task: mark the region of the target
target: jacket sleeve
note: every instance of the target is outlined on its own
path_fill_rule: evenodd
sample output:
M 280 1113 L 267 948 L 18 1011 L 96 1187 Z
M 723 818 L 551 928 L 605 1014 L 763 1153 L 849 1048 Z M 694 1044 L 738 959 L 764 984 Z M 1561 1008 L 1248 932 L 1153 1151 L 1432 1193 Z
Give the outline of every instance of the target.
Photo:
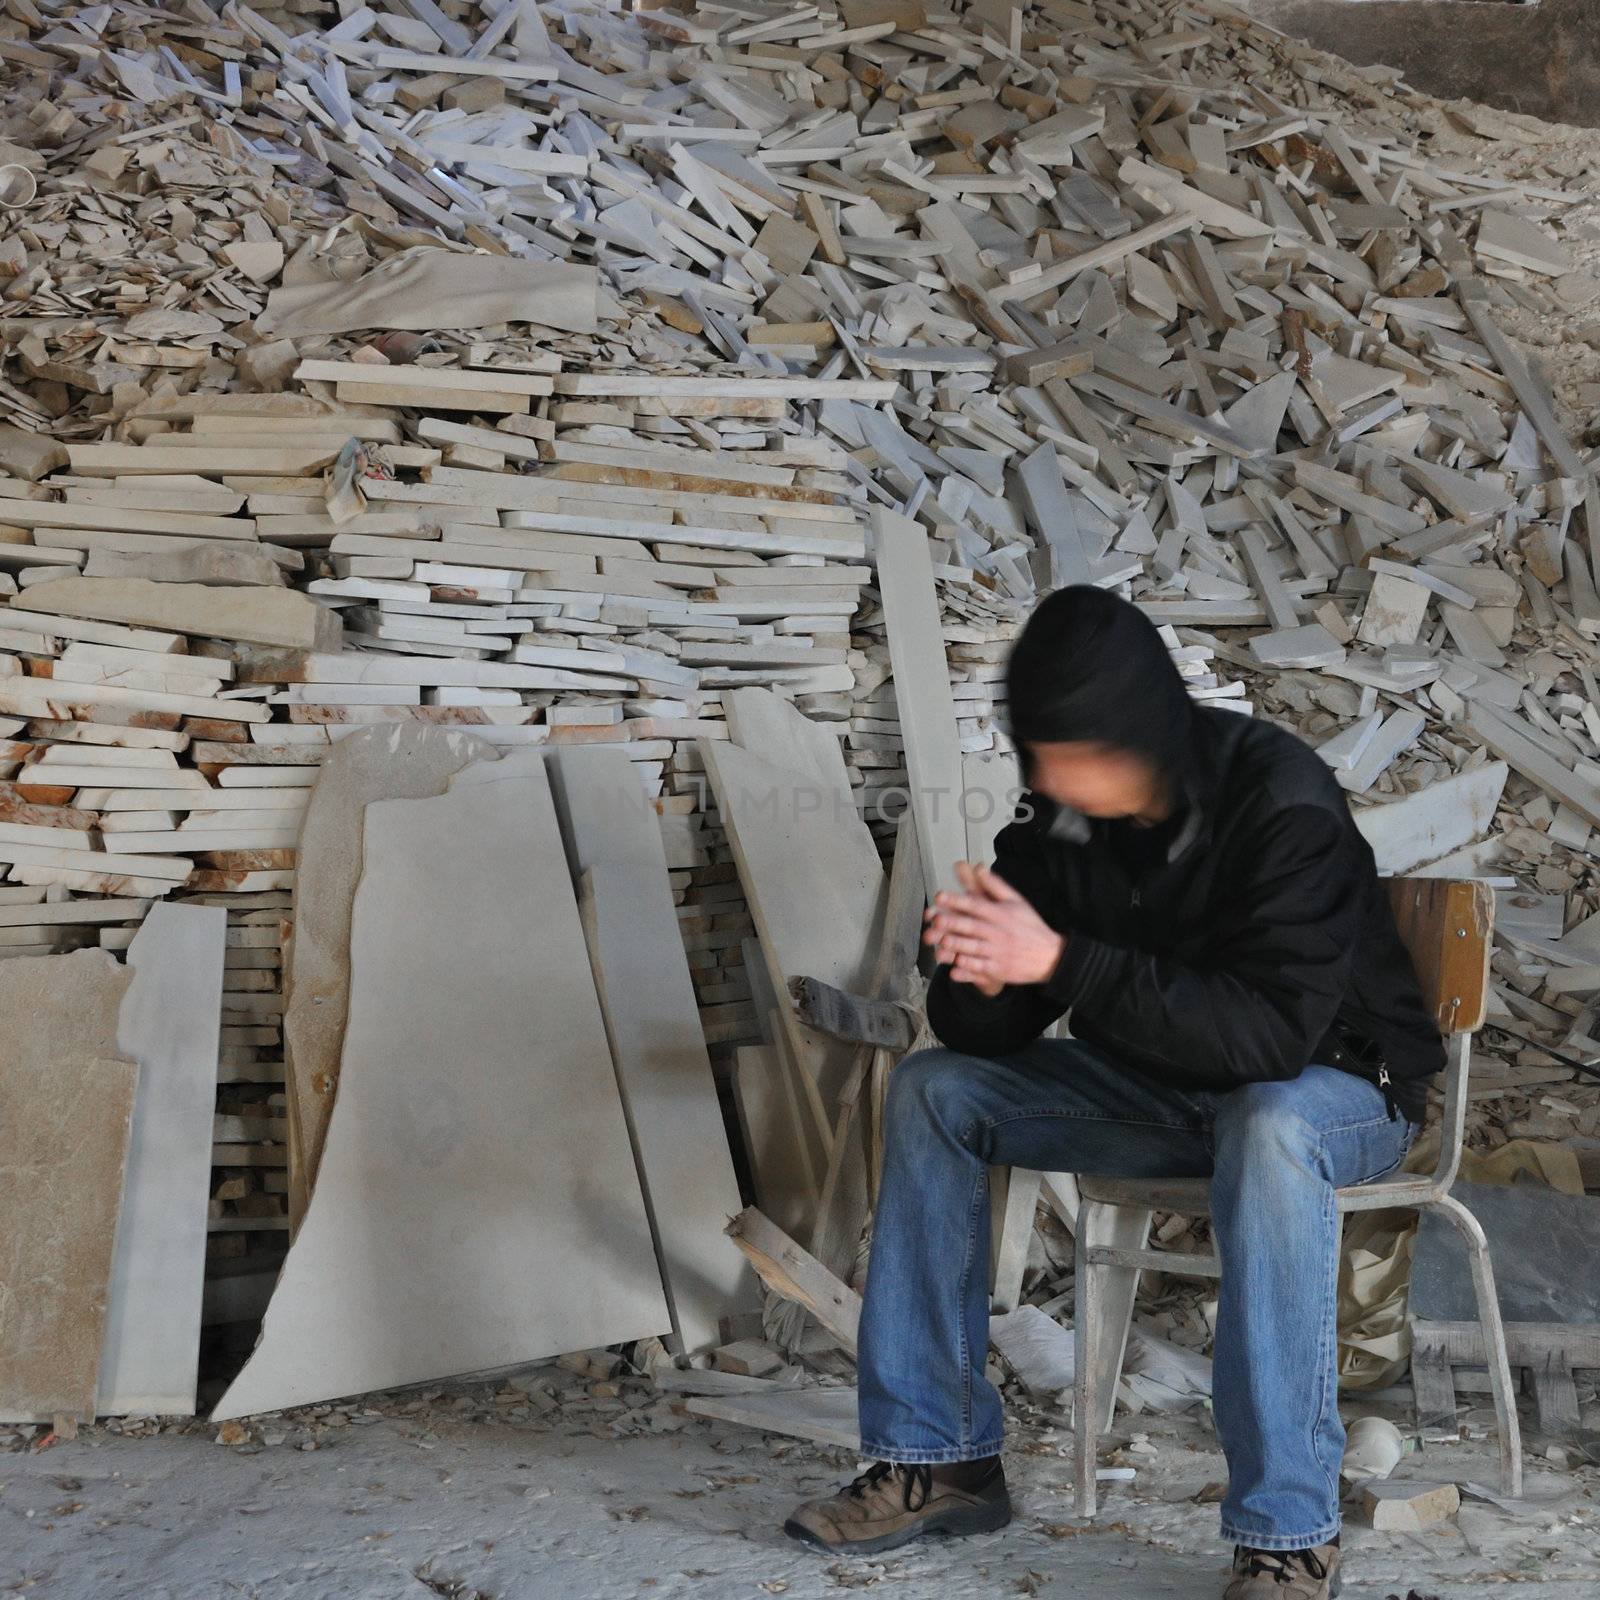
M 1167 1080 L 1186 1087 L 1223 1091 L 1247 1082 L 1291 1079 L 1299 1074 L 1332 1024 L 1347 986 L 1370 867 L 1353 831 L 1323 807 L 1304 805 L 1273 813 L 1250 836 L 1249 856 L 1226 891 L 1227 909 L 1208 939 L 1204 961 L 1185 962 L 1069 933 L 1061 961 L 1042 987 L 1108 1050 L 1121 1041 L 1142 1057 L 1165 1063 Z
M 1010 1054 L 1035 1041 L 1066 1009 L 1066 1002 L 1058 999 L 1042 985 L 1007 985 L 991 999 L 969 984 L 952 981 L 948 965 L 938 966 L 925 1000 L 929 1026 L 944 1045 L 966 1054 L 995 1058 Z M 1046 869 L 1036 832 L 1025 823 L 1011 823 L 996 836 L 994 870 L 1045 916 Z

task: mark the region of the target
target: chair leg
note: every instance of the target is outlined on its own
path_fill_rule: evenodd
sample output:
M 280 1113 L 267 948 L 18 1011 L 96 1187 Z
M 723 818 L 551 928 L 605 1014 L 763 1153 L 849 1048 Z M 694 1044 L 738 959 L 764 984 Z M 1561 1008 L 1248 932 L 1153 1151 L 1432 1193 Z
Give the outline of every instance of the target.
M 1034 1234 L 1035 1216 L 1042 1180 L 1040 1172 L 1011 1168 L 993 1256 L 992 1311 L 998 1313 L 1013 1312 L 1019 1306 L 1030 1245 Z
M 1502 1489 L 1510 1497 L 1522 1496 L 1522 1452 L 1515 1389 L 1486 1237 L 1476 1217 L 1459 1201 L 1447 1194 L 1430 1203 L 1450 1219 L 1466 1241 L 1470 1256 L 1486 1358 L 1497 1413 Z
M 1152 1212 L 1148 1210 L 1086 1201 L 1080 1205 L 1075 1245 L 1076 1267 L 1075 1306 L 1075 1438 L 1078 1513 L 1085 1518 L 1095 1515 L 1097 1441 L 1109 1426 L 1114 1408 L 1116 1385 L 1122 1368 L 1140 1269 L 1087 1262 L 1087 1250 L 1097 1246 L 1139 1249 L 1146 1243 Z

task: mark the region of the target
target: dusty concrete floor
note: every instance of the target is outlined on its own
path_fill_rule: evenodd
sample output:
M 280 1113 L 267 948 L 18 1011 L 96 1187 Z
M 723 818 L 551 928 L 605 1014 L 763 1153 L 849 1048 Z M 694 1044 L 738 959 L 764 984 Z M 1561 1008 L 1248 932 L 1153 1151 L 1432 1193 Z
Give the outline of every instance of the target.
M 268 1420 L 237 1447 L 218 1446 L 205 1423 L 134 1438 L 99 1427 L 45 1449 L 16 1438 L 0 1460 L 0 1593 L 63 1600 L 395 1600 L 613 1600 L 686 1596 L 715 1600 L 782 1594 L 803 1600 L 864 1588 L 951 1600 L 1046 1594 L 1160 1600 L 1217 1595 L 1227 1554 L 1216 1538 L 1216 1506 L 1195 1499 L 1222 1476 L 1222 1461 L 1205 1415 L 1119 1419 L 1127 1449 L 1110 1458 L 1139 1468 L 1134 1487 L 1113 1486 L 1102 1518 L 1085 1527 L 1071 1513 L 1070 1434 L 1018 1415 L 1007 1448 L 1018 1518 L 1002 1534 L 845 1563 L 794 1546 L 780 1531 L 789 1505 L 840 1483 L 855 1467 L 847 1454 L 676 1415 L 642 1382 L 602 1401 L 566 1374 L 544 1367 L 510 1384 L 455 1385 L 423 1402 L 408 1396 Z M 1521 1587 L 1545 1600 L 1593 1600 L 1600 1563 L 1600 1471 L 1559 1472 L 1534 1460 L 1521 1516 L 1469 1499 L 1456 1520 L 1420 1536 L 1382 1535 L 1346 1524 L 1348 1600 L 1419 1596 L 1474 1600 Z M 1492 1482 L 1492 1450 L 1481 1443 L 1431 1447 L 1401 1464 L 1404 1475 Z

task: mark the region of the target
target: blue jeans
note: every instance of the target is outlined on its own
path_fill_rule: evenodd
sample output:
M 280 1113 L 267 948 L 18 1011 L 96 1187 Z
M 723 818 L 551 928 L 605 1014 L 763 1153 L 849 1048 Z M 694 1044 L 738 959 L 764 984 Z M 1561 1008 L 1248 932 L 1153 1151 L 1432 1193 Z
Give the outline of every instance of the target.
M 988 1341 L 989 1164 L 1120 1177 L 1209 1177 L 1214 1237 L 1222 1260 L 1213 1375 L 1213 1412 L 1230 1471 L 1221 1534 L 1230 1543 L 1287 1551 L 1326 1543 L 1339 1531 L 1339 1475 L 1345 1434 L 1337 1411 L 1336 1300 L 1340 1229 L 1334 1189 L 1376 1178 L 1397 1168 L 1417 1130 L 1403 1117 L 1390 1118 L 1378 1088 L 1338 1069 L 1313 1064 L 1292 1081 L 1250 1084 L 1228 1092 L 1188 1091 L 1161 1084 L 1077 1041 L 1044 1040 L 995 1061 L 935 1047 L 906 1057 L 890 1076 L 884 1160 L 859 1337 L 859 1416 L 863 1455 L 889 1461 L 943 1463 L 983 1458 L 1001 1451 L 1001 1397 L 983 1375 Z

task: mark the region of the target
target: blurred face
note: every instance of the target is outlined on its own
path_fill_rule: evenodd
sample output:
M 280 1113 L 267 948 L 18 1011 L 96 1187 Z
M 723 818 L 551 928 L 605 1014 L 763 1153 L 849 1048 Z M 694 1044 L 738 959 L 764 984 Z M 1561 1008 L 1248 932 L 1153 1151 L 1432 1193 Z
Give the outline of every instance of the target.
M 1171 813 L 1171 803 L 1159 773 L 1145 757 L 1116 746 L 1095 742 L 1070 741 L 1066 742 L 1031 742 L 1026 746 L 1031 760 L 1030 788 L 1047 798 L 1095 819 L 1132 818 L 1145 823 L 1159 822 Z

